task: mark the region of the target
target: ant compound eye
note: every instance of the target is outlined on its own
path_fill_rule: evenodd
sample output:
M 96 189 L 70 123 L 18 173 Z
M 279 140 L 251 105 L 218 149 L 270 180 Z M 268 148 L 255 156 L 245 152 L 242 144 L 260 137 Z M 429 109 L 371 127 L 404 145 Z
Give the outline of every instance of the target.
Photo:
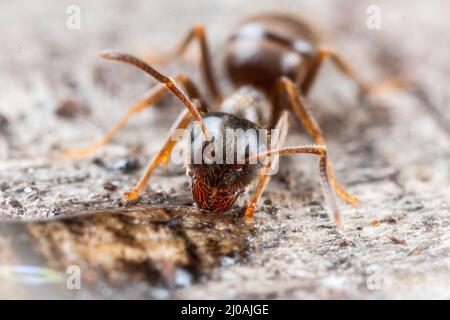
M 203 151 L 203 159 L 205 163 L 210 164 L 214 163 L 216 155 L 216 151 L 213 144 L 210 144 L 206 145 Z
M 215 148 L 211 147 L 212 148 L 205 148 L 205 153 L 206 157 L 211 158 L 209 159 L 214 159 L 216 155 L 216 151 Z

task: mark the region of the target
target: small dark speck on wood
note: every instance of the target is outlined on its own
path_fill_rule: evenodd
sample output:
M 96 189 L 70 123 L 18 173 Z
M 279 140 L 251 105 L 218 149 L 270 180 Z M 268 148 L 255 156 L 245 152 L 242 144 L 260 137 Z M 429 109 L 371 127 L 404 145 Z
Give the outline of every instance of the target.
M 120 171 L 124 173 L 130 173 L 136 170 L 140 169 L 141 166 L 139 160 L 134 158 L 125 158 L 117 161 L 110 166 L 109 167 L 110 170 L 115 171 Z
M 397 237 L 393 236 L 389 236 L 389 238 L 394 244 L 405 245 L 406 245 L 406 241 L 402 239 L 398 239 Z
M 66 119 L 71 119 L 81 115 L 84 115 L 89 114 L 89 108 L 83 103 L 76 99 L 72 98 L 68 98 L 68 99 L 63 100 L 58 106 L 55 111 L 55 114 L 59 117 Z
M 108 181 L 103 184 L 103 188 L 108 191 L 113 191 L 117 190 L 118 186 L 119 185 L 115 182 Z
M 0 133 L 5 133 L 8 128 L 9 124 L 9 122 L 8 120 L 4 115 L 0 114 Z
M 15 208 L 23 208 L 22 204 L 17 200 L 15 199 L 10 199 L 9 202 L 10 205 Z

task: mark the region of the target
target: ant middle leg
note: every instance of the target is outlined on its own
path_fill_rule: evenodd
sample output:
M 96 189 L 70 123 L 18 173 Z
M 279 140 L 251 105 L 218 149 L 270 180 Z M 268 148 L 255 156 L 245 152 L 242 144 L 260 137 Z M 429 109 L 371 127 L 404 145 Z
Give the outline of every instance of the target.
M 215 99 L 217 103 L 221 103 L 222 98 L 213 70 L 210 58 L 210 52 L 207 39 L 206 38 L 205 29 L 201 24 L 193 27 L 185 37 L 173 51 L 168 53 L 157 55 L 153 54 L 149 55 L 148 60 L 155 63 L 166 63 L 182 56 L 185 52 L 190 44 L 195 40 L 199 42 L 201 54 L 201 69 L 207 86 L 210 93 Z
M 286 77 L 282 77 L 279 81 L 277 87 L 280 98 L 283 94 L 287 93 L 290 106 L 299 120 L 305 128 L 308 134 L 316 144 L 325 146 L 325 142 L 322 131 L 320 127 L 310 111 L 306 98 L 300 93 L 298 91 L 296 84 Z M 349 194 L 341 184 L 335 178 L 328 160 L 327 165 L 328 167 L 327 172 L 330 181 L 333 188 L 341 199 L 354 205 L 358 204 L 359 202 L 358 198 Z
M 346 60 L 338 53 L 332 50 L 324 49 L 320 49 L 318 53 L 318 57 L 309 74 L 302 84 L 298 84 L 300 87 L 305 97 L 309 92 L 320 68 L 325 59 L 329 58 L 333 64 L 337 67 L 340 72 L 354 81 L 357 85 L 360 91 L 365 94 L 373 94 L 377 95 L 404 88 L 408 85 L 408 82 L 404 75 L 394 76 L 374 83 L 370 83 L 362 79 Z
M 82 148 L 76 149 L 69 149 L 64 152 L 65 155 L 71 157 L 77 157 L 84 156 L 95 151 L 105 145 L 111 142 L 115 135 L 125 126 L 132 116 L 133 116 L 144 110 L 149 108 L 161 101 L 165 97 L 169 91 L 166 86 L 162 84 L 157 84 L 150 92 L 147 97 L 134 105 L 128 110 L 126 114 L 119 119 L 116 123 L 99 141 Z M 201 100 L 197 88 L 188 76 L 182 74 L 173 78 L 184 87 L 190 97 L 193 97 Z

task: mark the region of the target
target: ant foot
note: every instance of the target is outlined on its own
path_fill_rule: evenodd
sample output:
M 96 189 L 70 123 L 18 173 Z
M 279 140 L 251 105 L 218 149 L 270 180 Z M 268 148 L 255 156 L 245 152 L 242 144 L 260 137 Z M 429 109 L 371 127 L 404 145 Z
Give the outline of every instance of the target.
M 66 157 L 75 158 L 82 157 L 90 153 L 91 152 L 91 148 L 81 148 L 79 149 L 71 149 L 65 150 L 63 151 L 63 155 Z
M 253 219 L 255 208 L 252 206 L 248 206 L 245 212 L 244 218 L 245 222 L 251 222 Z
M 126 201 L 131 201 L 137 199 L 139 196 L 140 191 L 138 190 L 132 190 L 134 191 L 126 192 L 122 195 L 122 199 Z

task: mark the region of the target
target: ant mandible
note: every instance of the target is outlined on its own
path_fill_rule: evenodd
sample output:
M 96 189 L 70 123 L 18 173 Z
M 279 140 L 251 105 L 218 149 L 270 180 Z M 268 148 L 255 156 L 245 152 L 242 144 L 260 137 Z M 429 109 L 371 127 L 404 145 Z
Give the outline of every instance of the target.
M 256 180 L 256 188 L 245 210 L 245 220 L 252 218 L 258 202 L 271 177 L 266 171 L 275 161 L 272 156 L 299 153 L 314 154 L 319 156 L 320 177 L 325 199 L 334 222 L 340 226 L 340 216 L 333 191 L 343 200 L 355 205 L 360 201 L 346 191 L 334 177 L 329 161 L 322 131 L 311 113 L 306 97 L 324 60 L 330 59 L 340 72 L 352 79 L 363 93 L 376 93 L 398 87 L 395 79 L 372 84 L 363 81 L 344 59 L 335 51 L 324 49 L 320 39 L 312 25 L 297 17 L 283 14 L 265 14 L 252 17 L 240 24 L 228 41 L 225 56 L 225 66 L 231 81 L 238 89 L 224 100 L 215 79 L 204 28 L 196 25 L 183 40 L 174 52 L 162 55 L 159 60 L 166 62 L 181 56 L 195 39 L 199 42 L 201 53 L 201 68 L 208 90 L 214 98 L 220 112 L 211 112 L 192 80 L 186 75 L 178 75 L 172 78 L 165 76 L 143 61 L 130 55 L 107 50 L 101 54 L 103 58 L 120 61 L 134 65 L 148 73 L 161 83 L 153 88 L 147 97 L 132 107 L 99 142 L 77 150 L 69 150 L 66 154 L 74 156 L 85 155 L 110 142 L 114 135 L 124 126 L 131 116 L 159 102 L 170 91 L 188 108 L 178 117 L 163 147 L 151 160 L 143 176 L 133 190 L 124 194 L 123 198 L 128 201 L 136 199 L 147 184 L 155 168 L 161 163 L 167 163 L 176 142 L 170 138 L 174 130 L 187 128 L 193 116 L 202 131 L 192 129 L 192 140 L 205 138 L 207 142 L 214 139 L 216 134 L 227 129 L 279 129 L 282 133 L 276 147 L 252 156 L 253 159 L 266 159 L 263 163 L 251 164 L 247 161 L 243 164 L 199 164 L 189 163 L 186 167 L 191 180 L 193 198 L 200 208 L 217 212 L 227 211 L 235 202 L 241 193 L 245 192 Z M 287 131 L 288 118 L 292 111 L 314 141 L 315 145 L 282 147 Z M 258 144 L 257 140 L 248 143 Z

